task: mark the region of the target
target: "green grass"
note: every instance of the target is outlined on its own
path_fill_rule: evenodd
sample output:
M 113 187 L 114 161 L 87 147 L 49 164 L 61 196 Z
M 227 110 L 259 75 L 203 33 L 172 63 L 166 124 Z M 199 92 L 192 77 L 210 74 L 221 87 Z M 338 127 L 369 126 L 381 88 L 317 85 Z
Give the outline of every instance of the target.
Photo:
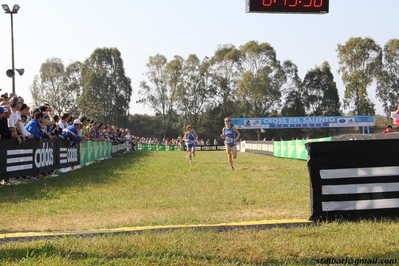
M 206 224 L 277 219 L 307 219 L 310 215 L 309 178 L 305 161 L 282 159 L 250 153 L 239 153 L 235 165 L 236 171 L 230 171 L 225 152 L 203 152 L 197 152 L 197 156 L 190 165 L 182 152 L 131 152 L 115 158 L 97 163 L 55 178 L 48 178 L 35 182 L 0 188 L 1 233 L 33 231 L 56 231 L 100 229 L 152 225 Z M 371 221 L 322 223 L 312 226 L 287 229 L 279 228 L 260 230 L 251 229 L 220 232 L 205 230 L 184 229 L 166 232 L 147 232 L 139 234 L 111 235 L 82 238 L 68 237 L 61 239 L 42 240 L 27 242 L 10 242 L 0 245 L 0 265 L 7 265 L 288 265 L 303 264 L 314 265 L 320 258 L 387 259 L 399 259 L 399 234 L 396 220 L 380 220 Z

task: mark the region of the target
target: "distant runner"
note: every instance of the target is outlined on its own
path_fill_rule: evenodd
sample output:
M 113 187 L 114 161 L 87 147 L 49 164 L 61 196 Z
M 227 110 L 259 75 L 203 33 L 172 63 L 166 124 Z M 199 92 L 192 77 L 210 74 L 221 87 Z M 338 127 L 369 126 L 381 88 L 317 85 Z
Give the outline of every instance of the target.
M 191 125 L 187 125 L 186 130 L 187 130 L 184 136 L 184 140 L 186 143 L 187 149 L 187 153 L 186 158 L 189 158 L 189 163 L 192 163 L 192 157 L 195 157 L 195 148 L 196 144 L 195 141 L 198 140 L 198 136 L 196 132 L 193 130 Z
M 238 142 L 241 135 L 240 133 L 235 126 L 231 124 L 231 118 L 227 116 L 224 120 L 225 125 L 226 126 L 222 128 L 222 131 L 221 138 L 224 139 L 225 146 L 228 157 L 229 163 L 231 167 L 232 170 L 236 170 L 234 168 L 233 162 L 233 158 L 236 159 L 237 157 L 236 142 Z

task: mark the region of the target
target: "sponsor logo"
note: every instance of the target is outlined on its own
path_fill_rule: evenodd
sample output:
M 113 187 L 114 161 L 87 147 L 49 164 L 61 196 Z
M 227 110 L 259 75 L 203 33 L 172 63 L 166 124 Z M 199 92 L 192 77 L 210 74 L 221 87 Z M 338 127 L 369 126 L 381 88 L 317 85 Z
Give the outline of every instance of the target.
M 60 151 L 60 163 L 62 164 L 74 162 L 78 162 L 78 149 L 75 147 L 71 147 L 69 148 L 61 148 Z
M 33 149 L 17 149 L 13 150 L 7 150 L 7 158 L 6 165 L 7 163 L 6 172 L 16 172 L 16 171 L 32 169 L 33 167 Z
M 42 146 L 42 148 L 36 150 L 34 156 L 34 160 L 35 166 L 38 168 L 53 165 L 54 163 L 54 151 L 53 147 L 49 147 L 49 143 L 43 143 Z

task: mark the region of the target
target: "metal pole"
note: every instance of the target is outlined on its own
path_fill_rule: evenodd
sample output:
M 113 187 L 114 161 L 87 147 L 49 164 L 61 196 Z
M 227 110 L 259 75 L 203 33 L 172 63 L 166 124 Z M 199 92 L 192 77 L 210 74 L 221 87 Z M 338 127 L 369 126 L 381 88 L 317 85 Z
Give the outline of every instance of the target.
M 13 13 L 10 13 L 11 17 L 11 41 L 12 57 L 12 69 L 14 72 L 15 70 L 14 61 L 14 42 L 13 25 Z M 12 93 L 15 94 L 15 72 L 12 78 Z

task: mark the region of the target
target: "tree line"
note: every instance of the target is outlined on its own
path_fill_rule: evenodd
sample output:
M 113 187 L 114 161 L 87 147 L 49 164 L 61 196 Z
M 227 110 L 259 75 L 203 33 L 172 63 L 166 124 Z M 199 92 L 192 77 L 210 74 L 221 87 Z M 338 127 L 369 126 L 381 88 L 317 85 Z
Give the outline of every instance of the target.
M 60 59 L 55 58 L 46 60 L 41 66 L 40 76 L 36 76 L 31 87 L 31 92 L 35 103 L 49 102 L 59 113 L 64 111 L 80 113 L 104 123 L 130 128 L 135 135 L 145 137 L 174 138 L 183 132 L 185 125 L 191 124 L 197 132 L 205 138 L 216 138 L 220 133 L 224 117 L 328 116 L 337 116 L 344 115 L 342 107 L 349 110 L 349 115 L 375 115 L 375 105 L 369 98 L 369 91 L 373 86 L 388 118 L 390 110 L 396 110 L 399 90 L 399 39 L 390 39 L 382 49 L 372 38 L 353 37 L 344 44 L 337 44 L 337 54 L 340 74 L 345 87 L 342 104 L 340 100 L 333 73 L 328 62 L 324 62 L 308 71 L 303 79 L 298 74 L 298 68 L 290 59 L 280 63 L 274 48 L 267 42 L 250 41 L 239 47 L 229 44 L 219 45 L 212 56 L 199 59 L 196 54 L 191 54 L 186 58 L 176 55 L 170 60 L 160 53 L 150 57 L 146 66 L 145 79 L 140 82 L 136 103 L 143 104 L 155 112 L 154 116 L 129 114 L 129 106 L 132 94 L 131 79 L 126 76 L 120 52 L 115 48 L 98 48 L 82 63 L 77 61 L 65 67 Z M 333 129 L 278 129 L 278 133 L 273 131 L 249 131 L 244 133 L 244 138 L 260 139 L 264 136 L 270 138 L 276 134 L 283 138 L 300 137 L 305 134 L 317 137 L 334 134 Z

